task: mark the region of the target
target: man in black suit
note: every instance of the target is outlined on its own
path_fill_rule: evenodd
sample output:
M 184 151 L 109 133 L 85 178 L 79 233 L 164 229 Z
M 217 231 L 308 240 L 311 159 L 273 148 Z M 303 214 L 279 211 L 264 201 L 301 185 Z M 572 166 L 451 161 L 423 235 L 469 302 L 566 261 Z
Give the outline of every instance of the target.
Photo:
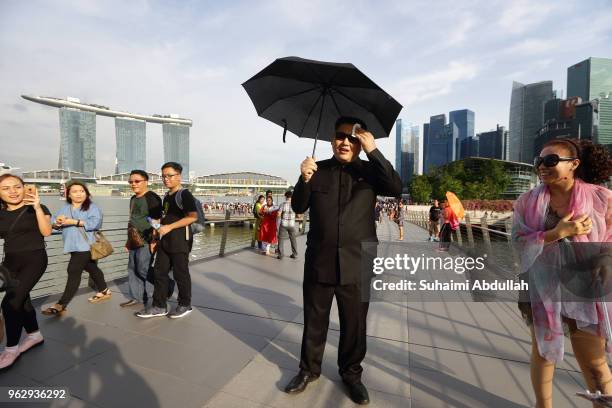
M 362 298 L 361 269 L 362 241 L 377 242 L 375 221 L 373 210 L 377 195 L 398 197 L 401 193 L 401 180 L 390 163 L 376 147 L 374 136 L 368 131 L 365 123 L 355 118 L 342 117 L 337 120 L 332 145 L 333 155 L 331 159 L 316 162 L 308 156 L 301 164 L 301 175 L 293 191 L 292 208 L 297 213 L 303 213 L 310 208 L 310 229 L 308 233 L 303 282 L 304 326 L 301 352 L 300 371 L 284 389 L 291 394 L 302 392 L 309 383 L 319 378 L 328 328 L 331 305 L 335 295 L 340 317 L 340 338 L 338 359 L 339 371 L 353 401 L 359 404 L 369 404 L 368 392 L 361 380 L 362 369 L 361 363 L 366 353 L 366 319 L 369 303 Z M 360 160 L 359 155 L 363 148 L 369 161 Z M 351 133 L 355 122 L 361 126 L 352 137 Z

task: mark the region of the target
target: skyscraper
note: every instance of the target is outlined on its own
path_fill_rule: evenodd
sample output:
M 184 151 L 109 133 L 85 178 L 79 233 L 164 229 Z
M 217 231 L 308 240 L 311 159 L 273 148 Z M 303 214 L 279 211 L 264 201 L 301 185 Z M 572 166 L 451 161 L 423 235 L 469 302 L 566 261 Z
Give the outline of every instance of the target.
M 396 141 L 395 146 L 396 144 L 395 155 L 395 169 L 401 177 L 402 173 L 402 158 L 403 148 L 402 150 L 403 144 L 403 126 L 402 119 L 397 119 L 395 124 L 396 136 Z
M 189 126 L 177 124 L 164 123 L 162 126 L 163 130 L 164 160 L 166 162 L 172 161 L 177 162 L 183 167 L 182 176 L 183 180 L 188 180 L 189 174 Z
M 398 119 L 396 122 L 396 163 L 395 168 L 401 178 L 403 187 L 406 188 L 413 176 L 419 172 L 419 136 L 419 127 L 410 124 Z
M 429 140 L 429 123 L 424 123 L 423 126 L 423 131 L 422 135 L 423 139 L 423 163 L 421 168 L 422 174 L 426 174 L 427 172 L 426 162 L 428 153 L 427 147 Z
M 146 169 L 146 121 L 120 117 L 115 118 L 116 140 L 116 174 L 125 173 L 135 169 Z
M 421 166 L 420 150 L 420 146 L 419 125 L 410 126 L 411 144 L 409 150 L 413 155 L 414 160 L 414 164 L 413 166 L 414 172 L 413 174 L 417 175 L 422 173 Z
M 83 173 L 89 176 L 94 176 L 96 169 L 96 117 L 95 113 L 83 111 L 76 109 L 64 107 L 59 109 L 60 127 L 60 146 L 58 167 L 61 169 L 79 172 Z
M 459 133 L 458 140 L 458 146 L 466 145 L 463 141 L 469 138 L 474 138 L 475 113 L 468 109 L 462 109 L 449 112 L 449 123 L 456 123 Z M 461 148 L 459 148 L 458 153 L 458 159 L 468 157 L 471 155 L 467 152 L 463 153 Z
M 437 152 L 432 150 L 433 146 L 440 144 L 440 140 L 441 136 L 444 132 L 444 128 L 446 124 L 446 114 L 440 114 L 429 117 L 431 118 L 426 130 L 424 124 L 424 146 L 423 169 L 423 173 L 426 174 L 432 166 L 440 166 L 439 160 L 442 156 L 446 157 L 446 153 Z M 457 148 L 455 147 L 453 151 Z
M 507 132 L 502 126 L 497 125 L 496 130 L 485 132 L 478 134 L 479 142 L 479 157 L 506 160 L 505 156 L 506 146 L 505 147 Z
M 526 163 L 532 163 L 534 147 L 534 142 L 538 131 L 541 127 L 543 123 L 544 111 L 544 103 L 554 98 L 552 87 L 552 81 L 544 81 L 525 85 L 517 82 L 513 82 L 510 107 L 509 124 L 509 152 L 511 161 Z
M 599 100 L 598 106 L 599 112 L 599 125 L 597 131 L 597 138 L 593 139 L 598 143 L 605 144 L 612 148 L 612 59 L 591 57 L 568 68 L 567 73 L 567 98 L 576 96 L 581 97 L 583 102 L 591 101 L 595 99 Z
M 458 136 L 459 131 L 455 123 L 444 124 L 435 134 L 432 130 L 432 124 L 430 121 L 430 127 L 427 150 L 428 154 L 424 164 L 424 173 L 426 173 L 434 167 L 438 167 L 456 160 L 456 152 Z

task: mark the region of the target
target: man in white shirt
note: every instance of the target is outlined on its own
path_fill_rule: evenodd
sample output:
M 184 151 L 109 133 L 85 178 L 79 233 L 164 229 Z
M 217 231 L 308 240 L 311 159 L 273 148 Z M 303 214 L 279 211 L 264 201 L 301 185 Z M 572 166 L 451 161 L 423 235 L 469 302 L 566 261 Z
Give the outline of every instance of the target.
M 284 242 L 288 234 L 291 243 L 292 253 L 291 258 L 297 259 L 297 245 L 296 241 L 297 229 L 295 221 L 296 215 L 294 211 L 292 210 L 291 205 L 292 192 L 288 190 L 285 194 L 286 201 L 282 204 L 280 209 L 281 213 L 281 222 L 279 230 L 278 257 L 277 255 L 278 260 L 283 258 Z

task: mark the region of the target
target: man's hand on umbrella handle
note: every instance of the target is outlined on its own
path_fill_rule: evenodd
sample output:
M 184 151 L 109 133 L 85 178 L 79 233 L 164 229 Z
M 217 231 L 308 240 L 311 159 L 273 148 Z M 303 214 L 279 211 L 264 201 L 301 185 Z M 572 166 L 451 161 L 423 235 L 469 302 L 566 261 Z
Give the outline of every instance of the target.
M 313 175 L 316 170 L 317 172 L 317 166 L 314 157 L 307 157 L 301 164 L 301 176 L 305 183 L 308 183 L 310 179 Z
M 369 132 L 361 128 L 357 128 L 355 131 L 355 136 L 358 138 L 365 153 L 369 153 L 377 148 L 375 142 L 374 136 Z

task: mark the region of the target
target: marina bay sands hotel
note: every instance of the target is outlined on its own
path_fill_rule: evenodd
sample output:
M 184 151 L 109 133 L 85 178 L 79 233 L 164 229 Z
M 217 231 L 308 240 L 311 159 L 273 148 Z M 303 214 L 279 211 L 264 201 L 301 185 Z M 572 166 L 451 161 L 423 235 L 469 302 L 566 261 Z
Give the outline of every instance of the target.
M 136 169 L 146 170 L 146 122 L 162 124 L 163 136 L 164 161 L 174 161 L 180 163 L 183 167 L 183 177 L 189 177 L 189 130 L 192 125 L 192 120 L 181 118 L 177 115 L 142 115 L 112 110 L 106 106 L 81 103 L 79 99 L 73 98 L 62 99 L 50 97 L 28 96 L 22 94 L 23 99 L 46 105 L 59 108 L 60 131 L 59 168 L 82 173 L 88 176 L 96 176 L 96 115 L 115 117 L 116 159 L 115 173 L 120 174 Z

